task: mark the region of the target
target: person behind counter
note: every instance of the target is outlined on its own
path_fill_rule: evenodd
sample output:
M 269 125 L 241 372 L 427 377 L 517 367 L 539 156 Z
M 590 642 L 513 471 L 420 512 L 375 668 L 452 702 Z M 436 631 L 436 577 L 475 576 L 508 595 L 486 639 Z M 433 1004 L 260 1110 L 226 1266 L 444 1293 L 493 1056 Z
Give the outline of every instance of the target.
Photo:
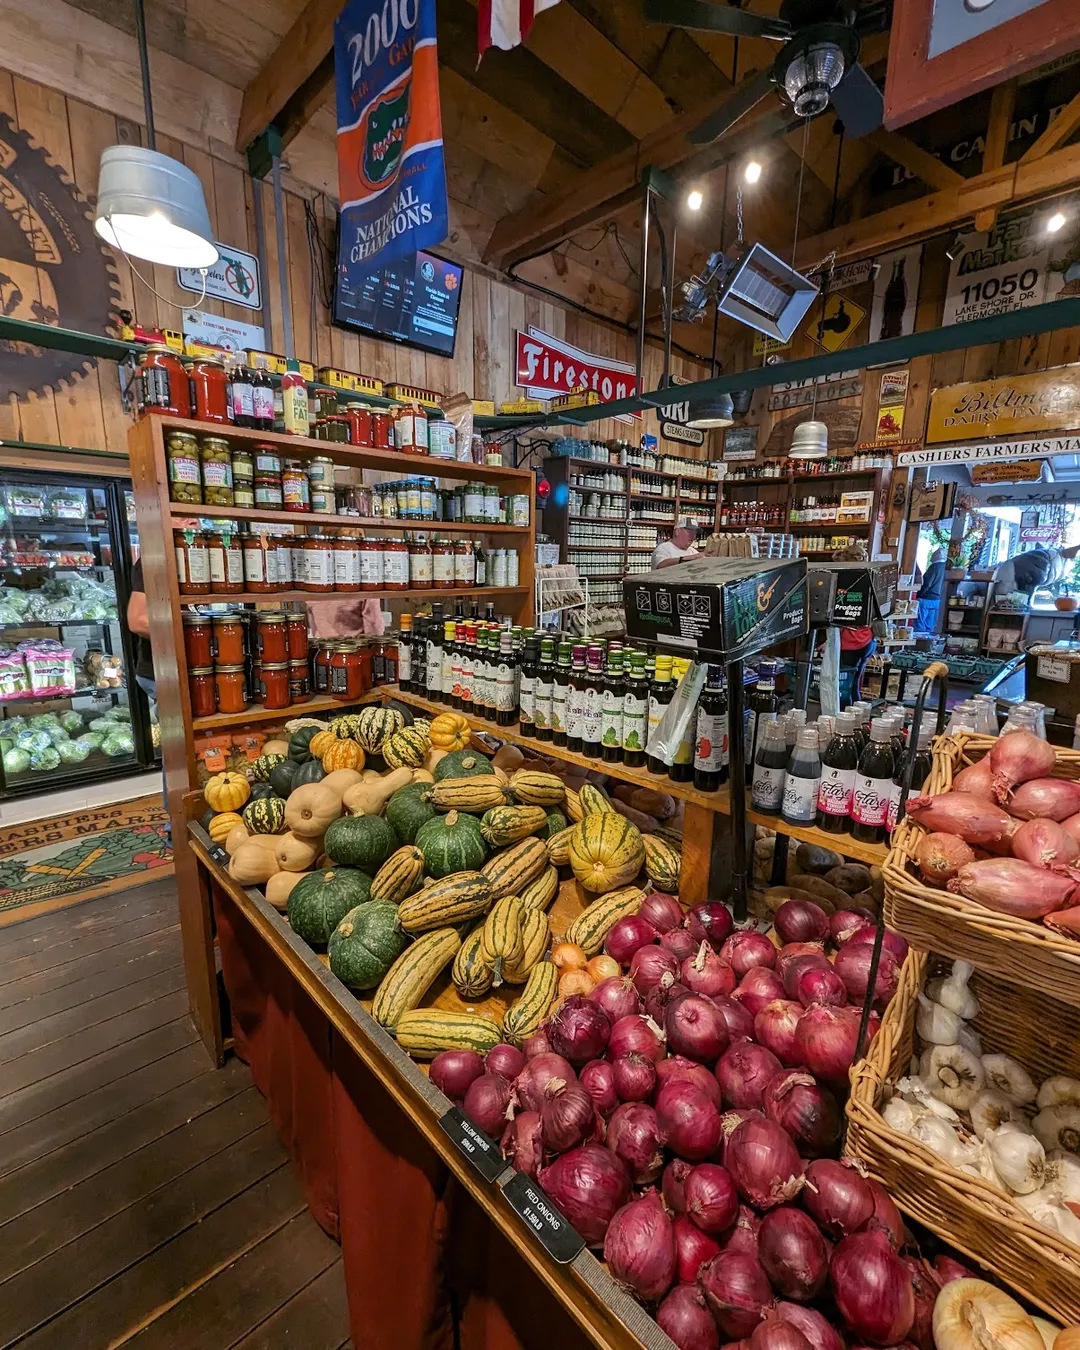
M 677 522 L 672 532 L 671 538 L 658 544 L 652 553 L 651 566 L 653 570 L 672 565 L 681 561 L 699 557 L 699 552 L 694 546 L 698 531 L 698 526 L 687 517 L 681 517 Z
M 925 633 L 935 633 L 937 629 L 937 620 L 946 565 L 946 553 L 944 547 L 939 547 L 931 555 L 918 592 L 916 596 L 917 606 L 917 631 Z

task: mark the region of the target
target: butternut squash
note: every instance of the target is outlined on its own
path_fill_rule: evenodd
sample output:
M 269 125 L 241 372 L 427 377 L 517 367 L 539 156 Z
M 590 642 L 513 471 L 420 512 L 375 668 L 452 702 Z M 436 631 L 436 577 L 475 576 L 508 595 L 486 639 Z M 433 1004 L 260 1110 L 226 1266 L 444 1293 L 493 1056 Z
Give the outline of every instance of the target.
M 230 857 L 235 853 L 240 846 L 248 841 L 250 836 L 246 827 L 242 823 L 233 827 L 225 841 L 225 848 Z
M 342 800 L 334 789 L 327 789 L 319 782 L 300 785 L 292 791 L 286 803 L 285 822 L 292 833 L 307 839 L 320 840 L 330 824 L 342 815 Z
M 378 777 L 377 781 L 368 781 L 357 784 L 347 790 L 342 799 L 342 805 L 348 814 L 380 815 L 394 792 L 413 781 L 413 771 L 408 768 L 401 768 Z M 290 803 L 296 794 L 290 797 Z
M 322 837 L 306 838 L 296 835 L 290 831 L 280 837 L 275 852 L 279 868 L 285 871 L 298 873 L 308 871 L 314 867 L 318 857 L 322 851 Z
M 430 772 L 433 772 L 436 766 L 445 755 L 450 752 L 448 748 L 442 748 L 433 745 L 426 756 L 423 767 Z
M 279 869 L 274 852 L 253 842 L 249 842 L 240 846 L 229 862 L 229 873 L 244 886 L 264 885 Z
M 268 902 L 281 912 L 286 912 L 289 895 L 294 887 L 306 873 L 302 872 L 280 871 L 269 878 L 265 886 L 265 895 Z
M 375 769 L 365 769 L 361 771 L 361 781 L 366 782 L 374 782 L 380 780 L 382 776 L 382 771 Z
M 412 782 L 434 783 L 434 774 L 429 770 L 425 768 L 417 768 L 412 770 Z
M 344 768 L 334 770 L 326 775 L 320 782 L 320 786 L 330 789 L 336 793 L 340 799 L 349 788 L 363 781 L 362 773 L 356 769 Z

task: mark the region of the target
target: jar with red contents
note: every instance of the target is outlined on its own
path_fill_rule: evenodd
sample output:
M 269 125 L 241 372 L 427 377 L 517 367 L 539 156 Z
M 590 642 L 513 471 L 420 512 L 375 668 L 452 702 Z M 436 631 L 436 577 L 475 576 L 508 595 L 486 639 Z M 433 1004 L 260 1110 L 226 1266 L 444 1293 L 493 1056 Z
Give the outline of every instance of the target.
M 318 695 L 330 693 L 330 672 L 331 650 L 335 644 L 334 640 L 328 639 L 320 639 L 317 644 L 312 664 L 312 684 L 314 693 Z
M 289 660 L 287 618 L 285 611 L 259 611 L 254 617 L 254 626 L 253 659 L 263 664 L 274 664 L 285 663 Z
M 404 538 L 394 539 L 383 540 L 382 555 L 383 566 L 382 589 L 396 591 L 409 589 L 409 551 L 407 542 Z
M 174 529 L 173 534 L 179 592 L 184 595 L 210 594 L 211 590 L 210 563 L 205 537 L 202 533 L 193 529 Z
M 222 713 L 240 713 L 246 711 L 248 704 L 248 695 L 245 669 L 243 665 L 219 665 L 215 667 L 214 676 L 218 711 Z
M 393 431 L 393 419 L 388 411 L 372 410 L 371 417 L 371 442 L 372 448 L 385 449 L 391 449 Z
M 199 358 L 192 363 L 190 369 L 190 389 L 195 419 L 202 421 L 220 423 L 229 423 L 228 406 L 228 381 L 223 363 L 209 358 Z
M 240 613 L 234 612 L 213 615 L 213 645 L 214 661 L 217 666 L 233 666 L 242 664 L 245 660 L 244 621 Z
M 220 594 L 241 594 L 244 588 L 243 573 L 243 558 L 237 535 L 225 532 L 212 532 L 206 536 L 212 592 Z
M 281 487 L 284 511 L 300 513 L 310 513 L 311 509 L 309 482 L 306 469 L 302 461 L 295 459 L 286 459 L 281 474 Z
M 212 633 L 212 622 L 210 617 L 185 609 L 182 618 L 185 655 L 189 669 L 206 668 L 211 666 L 213 662 Z
M 359 699 L 369 685 L 365 686 L 360 644 L 354 641 L 341 641 L 334 644 L 330 652 L 329 663 L 330 695 L 342 699 Z
M 189 669 L 189 687 L 192 716 L 197 718 L 211 716 L 217 711 L 214 668 L 208 665 Z
M 289 666 L 285 661 L 280 663 L 261 663 L 254 666 L 253 673 L 256 697 L 265 709 L 276 710 L 288 707 L 292 701 L 290 689 Z
M 368 534 L 360 541 L 361 591 L 376 591 L 381 589 L 383 580 L 383 541 Z
M 282 588 L 277 579 L 276 545 L 272 536 L 267 533 L 249 529 L 241 538 L 245 591 L 255 594 L 273 593 Z
M 181 360 L 165 342 L 154 342 L 148 346 L 136 371 L 140 405 L 142 413 L 190 418 L 192 412 L 188 374 Z
M 287 616 L 287 649 L 288 659 L 290 663 L 308 659 L 308 635 L 306 615 L 290 613 Z
M 372 410 L 361 403 L 352 402 L 346 405 L 345 411 L 349 432 L 349 440 L 352 445 L 370 449 L 373 445 Z
M 331 539 L 327 536 L 320 533 L 313 533 L 304 540 L 304 577 L 301 587 L 304 591 L 326 593 L 334 591 L 334 552 Z
M 361 544 L 358 536 L 348 535 L 339 535 L 332 540 L 334 575 L 334 590 L 340 592 L 360 592 L 362 582 L 361 561 Z
M 294 703 L 307 699 L 311 693 L 310 682 L 310 674 L 307 659 L 288 662 L 290 699 Z

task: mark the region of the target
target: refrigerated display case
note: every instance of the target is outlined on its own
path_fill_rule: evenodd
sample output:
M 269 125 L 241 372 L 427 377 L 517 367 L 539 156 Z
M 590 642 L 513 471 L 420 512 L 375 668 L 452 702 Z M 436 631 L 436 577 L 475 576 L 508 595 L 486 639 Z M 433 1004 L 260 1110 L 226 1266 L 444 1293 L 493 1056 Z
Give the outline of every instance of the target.
M 134 642 L 123 621 L 130 591 L 131 567 L 138 545 L 130 483 L 120 480 L 8 469 L 0 486 L 0 796 L 41 794 L 141 772 L 153 766 L 156 752 L 147 699 L 135 682 Z

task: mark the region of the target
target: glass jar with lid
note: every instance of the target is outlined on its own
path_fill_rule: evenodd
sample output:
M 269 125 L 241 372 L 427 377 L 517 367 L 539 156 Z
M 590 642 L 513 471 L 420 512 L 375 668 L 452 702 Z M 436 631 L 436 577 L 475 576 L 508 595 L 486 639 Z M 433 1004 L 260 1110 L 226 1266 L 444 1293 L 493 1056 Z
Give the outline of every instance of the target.
M 434 589 L 453 589 L 455 582 L 455 546 L 451 539 L 436 536 L 432 543 L 432 584 Z
M 222 713 L 240 713 L 246 711 L 248 706 L 248 691 L 244 665 L 219 665 L 215 667 L 214 678 L 218 711 Z
M 361 589 L 362 580 L 361 557 L 361 541 L 357 535 L 343 534 L 335 537 L 333 541 L 334 587 L 336 591 L 356 592 Z
M 339 407 L 338 396 L 333 387 L 316 387 L 314 393 L 315 412 L 317 418 L 322 419 L 338 413 Z
M 309 487 L 307 475 L 303 462 L 297 459 L 286 459 L 282 467 L 281 484 L 284 510 L 293 512 L 306 513 L 311 511 Z
M 310 674 L 307 659 L 288 662 L 290 702 L 296 703 L 308 698 L 310 694 Z
M 165 446 L 170 500 L 190 504 L 201 504 L 203 499 L 198 440 L 192 433 L 170 427 L 166 436 Z
M 409 586 L 409 553 L 407 541 L 403 538 L 389 538 L 383 541 L 382 554 L 382 590 L 407 590 Z
M 465 586 L 470 587 L 475 584 L 476 576 L 476 568 L 473 544 L 470 539 L 460 539 L 454 542 L 454 585 L 459 586 Z
M 287 635 L 288 657 L 290 663 L 302 660 L 307 662 L 309 646 L 306 613 L 300 613 L 289 611 L 287 617 Z
M 256 698 L 266 710 L 278 710 L 288 707 L 292 701 L 290 689 L 289 667 L 286 662 L 272 663 L 260 662 L 253 667 L 253 678 Z
M 245 660 L 244 619 L 240 611 L 233 610 L 213 615 L 213 654 L 216 667 L 223 665 L 229 666 L 242 664 Z
M 203 436 L 200 447 L 201 471 L 204 503 L 208 505 L 233 506 L 233 486 L 231 452 L 230 444 L 226 439 L 215 436 Z
M 500 491 L 496 485 L 487 483 L 484 487 L 484 510 L 483 519 L 485 523 L 497 523 L 502 519 L 503 509 Z
M 345 408 L 345 414 L 347 418 L 349 427 L 349 440 L 352 445 L 364 448 L 372 447 L 373 443 L 372 434 L 372 410 L 359 402 L 349 402 Z
M 213 661 L 212 632 L 212 621 L 210 617 L 185 608 L 182 615 L 183 633 L 186 660 L 190 669 L 211 667 Z
M 307 572 L 307 566 L 304 535 L 291 535 L 286 537 L 288 545 L 289 561 L 289 571 L 291 578 L 291 588 L 304 591 Z
M 256 442 L 253 448 L 254 468 L 254 476 L 275 476 L 280 479 L 282 472 L 282 457 L 275 444 Z
M 278 589 L 276 578 L 276 560 L 274 555 L 272 535 L 249 527 L 241 536 L 245 589 L 254 594 L 272 593 Z
M 212 593 L 235 594 L 243 592 L 243 559 L 237 535 L 231 532 L 215 531 L 206 535 Z
M 312 681 L 314 694 L 328 694 L 330 690 L 330 669 L 331 649 L 336 644 L 336 639 L 319 639 L 316 644 L 314 656 L 312 662 Z
M 337 444 L 347 444 L 349 440 L 349 423 L 346 416 L 339 414 L 326 416 L 324 439 Z
M 345 640 L 335 642 L 330 650 L 329 659 L 329 692 L 332 696 L 343 699 L 358 699 L 366 691 L 363 679 L 363 672 L 359 641 Z
M 282 484 L 280 475 L 262 474 L 257 473 L 254 479 L 254 503 L 257 508 L 265 510 L 283 510 Z
M 486 523 L 486 510 L 484 496 L 484 484 L 475 482 L 467 482 L 464 488 L 463 513 L 462 519 L 467 523 Z
M 199 358 L 191 363 L 189 374 L 191 395 L 194 406 L 194 415 L 196 420 L 223 424 L 228 422 L 228 379 L 222 362 L 208 358 Z
M 262 663 L 287 663 L 289 658 L 288 643 L 288 617 L 284 611 L 263 610 L 256 613 L 254 628 L 254 655 Z
M 410 589 L 424 589 L 431 588 L 433 584 L 433 560 L 431 547 L 424 535 L 417 535 L 409 541 L 409 579 Z
M 419 482 L 420 486 L 420 518 L 425 521 L 432 521 L 436 519 L 436 515 L 438 499 L 438 492 L 435 478 L 421 478 Z
M 179 590 L 182 595 L 210 594 L 211 590 L 210 564 L 205 536 L 200 532 L 190 528 L 174 529 L 173 535 Z
M 372 423 L 371 436 L 372 448 L 383 449 L 390 449 L 393 434 L 392 427 L 392 417 L 387 410 L 372 410 Z
M 190 387 L 188 373 L 179 357 L 164 341 L 148 344 L 137 368 L 136 375 L 139 401 L 142 414 L 168 415 L 185 418 L 191 418 Z
M 232 448 L 232 472 L 234 493 L 238 488 L 246 485 L 249 489 L 253 489 L 255 472 L 253 455 L 247 444 L 242 443 Z
M 301 589 L 312 592 L 325 593 L 334 591 L 334 552 L 331 539 L 320 532 L 314 532 L 304 540 L 304 565 L 305 573 Z
M 360 590 L 365 591 L 376 591 L 382 588 L 383 580 L 383 541 L 369 534 L 361 540 L 360 547 L 361 582 Z
M 409 479 L 403 479 L 395 484 L 397 510 L 396 514 L 398 519 L 407 519 L 409 508 Z
M 426 411 L 418 404 L 412 403 L 398 409 L 394 421 L 394 443 L 397 450 L 402 453 L 427 455 L 428 451 L 428 427 Z
M 189 690 L 192 716 L 197 718 L 211 716 L 217 712 L 215 680 L 215 671 L 211 665 L 189 668 Z
M 293 554 L 293 537 L 288 535 L 276 535 L 271 537 L 271 557 L 273 561 L 271 576 L 275 583 L 274 590 L 279 591 L 294 589 Z

